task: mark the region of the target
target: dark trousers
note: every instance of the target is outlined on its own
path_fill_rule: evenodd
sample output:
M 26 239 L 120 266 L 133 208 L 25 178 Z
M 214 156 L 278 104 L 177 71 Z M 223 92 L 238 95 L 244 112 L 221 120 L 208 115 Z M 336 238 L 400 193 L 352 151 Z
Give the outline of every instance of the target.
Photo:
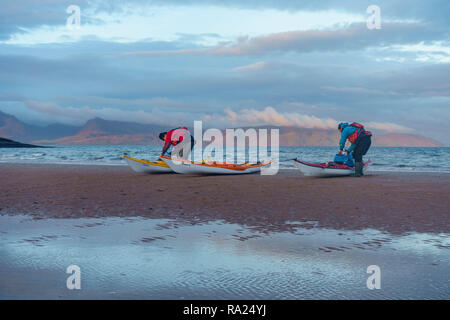
M 369 149 L 371 145 L 371 136 L 368 136 L 364 134 L 360 134 L 362 135 L 356 140 L 355 147 L 353 151 L 353 155 L 355 162 L 362 162 L 362 156 L 366 154 Z

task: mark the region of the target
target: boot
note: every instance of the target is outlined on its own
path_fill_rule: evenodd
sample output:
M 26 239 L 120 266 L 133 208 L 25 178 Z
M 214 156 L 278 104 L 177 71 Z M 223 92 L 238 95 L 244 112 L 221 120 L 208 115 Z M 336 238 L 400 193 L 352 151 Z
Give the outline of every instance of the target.
M 355 162 L 355 172 L 352 176 L 356 177 L 360 177 L 363 176 L 363 166 L 362 162 Z

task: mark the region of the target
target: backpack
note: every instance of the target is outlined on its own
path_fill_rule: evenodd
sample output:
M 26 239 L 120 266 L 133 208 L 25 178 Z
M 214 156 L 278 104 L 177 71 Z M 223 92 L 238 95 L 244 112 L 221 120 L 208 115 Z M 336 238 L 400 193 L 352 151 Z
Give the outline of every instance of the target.
M 354 122 L 349 125 L 350 126 L 354 127 L 358 129 L 359 129 L 361 133 L 363 133 L 368 136 L 372 136 L 372 133 L 370 131 L 366 131 L 363 125 L 356 122 Z M 358 135 L 359 137 L 359 132 Z

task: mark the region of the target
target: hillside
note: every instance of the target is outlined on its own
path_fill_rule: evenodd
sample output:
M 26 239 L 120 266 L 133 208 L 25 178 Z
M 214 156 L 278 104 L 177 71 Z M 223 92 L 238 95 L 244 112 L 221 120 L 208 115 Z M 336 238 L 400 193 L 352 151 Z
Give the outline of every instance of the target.
M 340 136 L 337 130 L 314 129 L 291 127 L 279 127 L 280 141 L 280 146 L 337 146 L 339 141 Z M 372 145 L 376 146 L 397 147 L 442 147 L 441 143 L 433 139 L 419 135 L 394 133 L 375 133 L 372 140 Z M 263 128 L 271 129 L 275 127 L 265 127 Z
M 159 132 L 170 130 L 169 129 L 161 126 L 115 121 L 109 121 L 99 118 L 91 119 L 82 127 L 78 131 L 75 135 L 67 136 L 52 140 L 38 140 L 35 142 L 42 144 L 71 145 L 119 145 L 123 144 L 140 145 L 156 145 L 161 143 L 158 137 Z
M 3 138 L 0 138 L 0 148 L 42 148 L 42 147 L 29 144 L 26 144 Z
M 384 134 L 376 136 L 375 140 L 375 145 L 380 146 L 394 147 L 399 145 L 407 147 L 425 146 L 428 147 L 439 147 L 443 145 L 436 140 L 419 135 L 412 134 L 392 133 L 387 133 L 389 134 Z
M 35 141 L 46 139 L 51 140 L 66 136 L 70 136 L 76 134 L 80 129 L 79 127 L 60 124 L 53 124 L 43 127 L 24 123 L 13 116 L 0 111 L 0 136 L 10 139 L 31 143 Z

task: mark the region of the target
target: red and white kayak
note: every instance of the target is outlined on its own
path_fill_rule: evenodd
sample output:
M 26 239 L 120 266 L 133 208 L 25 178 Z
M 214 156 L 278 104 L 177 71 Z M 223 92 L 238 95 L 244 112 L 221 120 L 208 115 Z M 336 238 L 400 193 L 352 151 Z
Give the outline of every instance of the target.
M 263 163 L 252 164 L 248 163 L 244 164 L 236 164 L 224 162 L 206 161 L 199 162 L 195 162 L 187 160 L 177 159 L 165 156 L 160 157 L 174 172 L 182 174 L 201 175 L 227 175 L 248 174 L 253 173 L 260 172 L 261 168 L 270 164 L 272 161 L 267 162 Z
M 337 176 L 348 176 L 354 173 L 354 167 L 350 167 L 344 164 L 337 164 L 329 162 L 323 163 L 311 163 L 295 159 L 294 158 L 294 163 L 297 168 L 306 176 L 324 177 Z M 368 162 L 364 162 L 363 168 L 363 172 L 365 172 L 369 165 L 370 161 L 366 161 Z

